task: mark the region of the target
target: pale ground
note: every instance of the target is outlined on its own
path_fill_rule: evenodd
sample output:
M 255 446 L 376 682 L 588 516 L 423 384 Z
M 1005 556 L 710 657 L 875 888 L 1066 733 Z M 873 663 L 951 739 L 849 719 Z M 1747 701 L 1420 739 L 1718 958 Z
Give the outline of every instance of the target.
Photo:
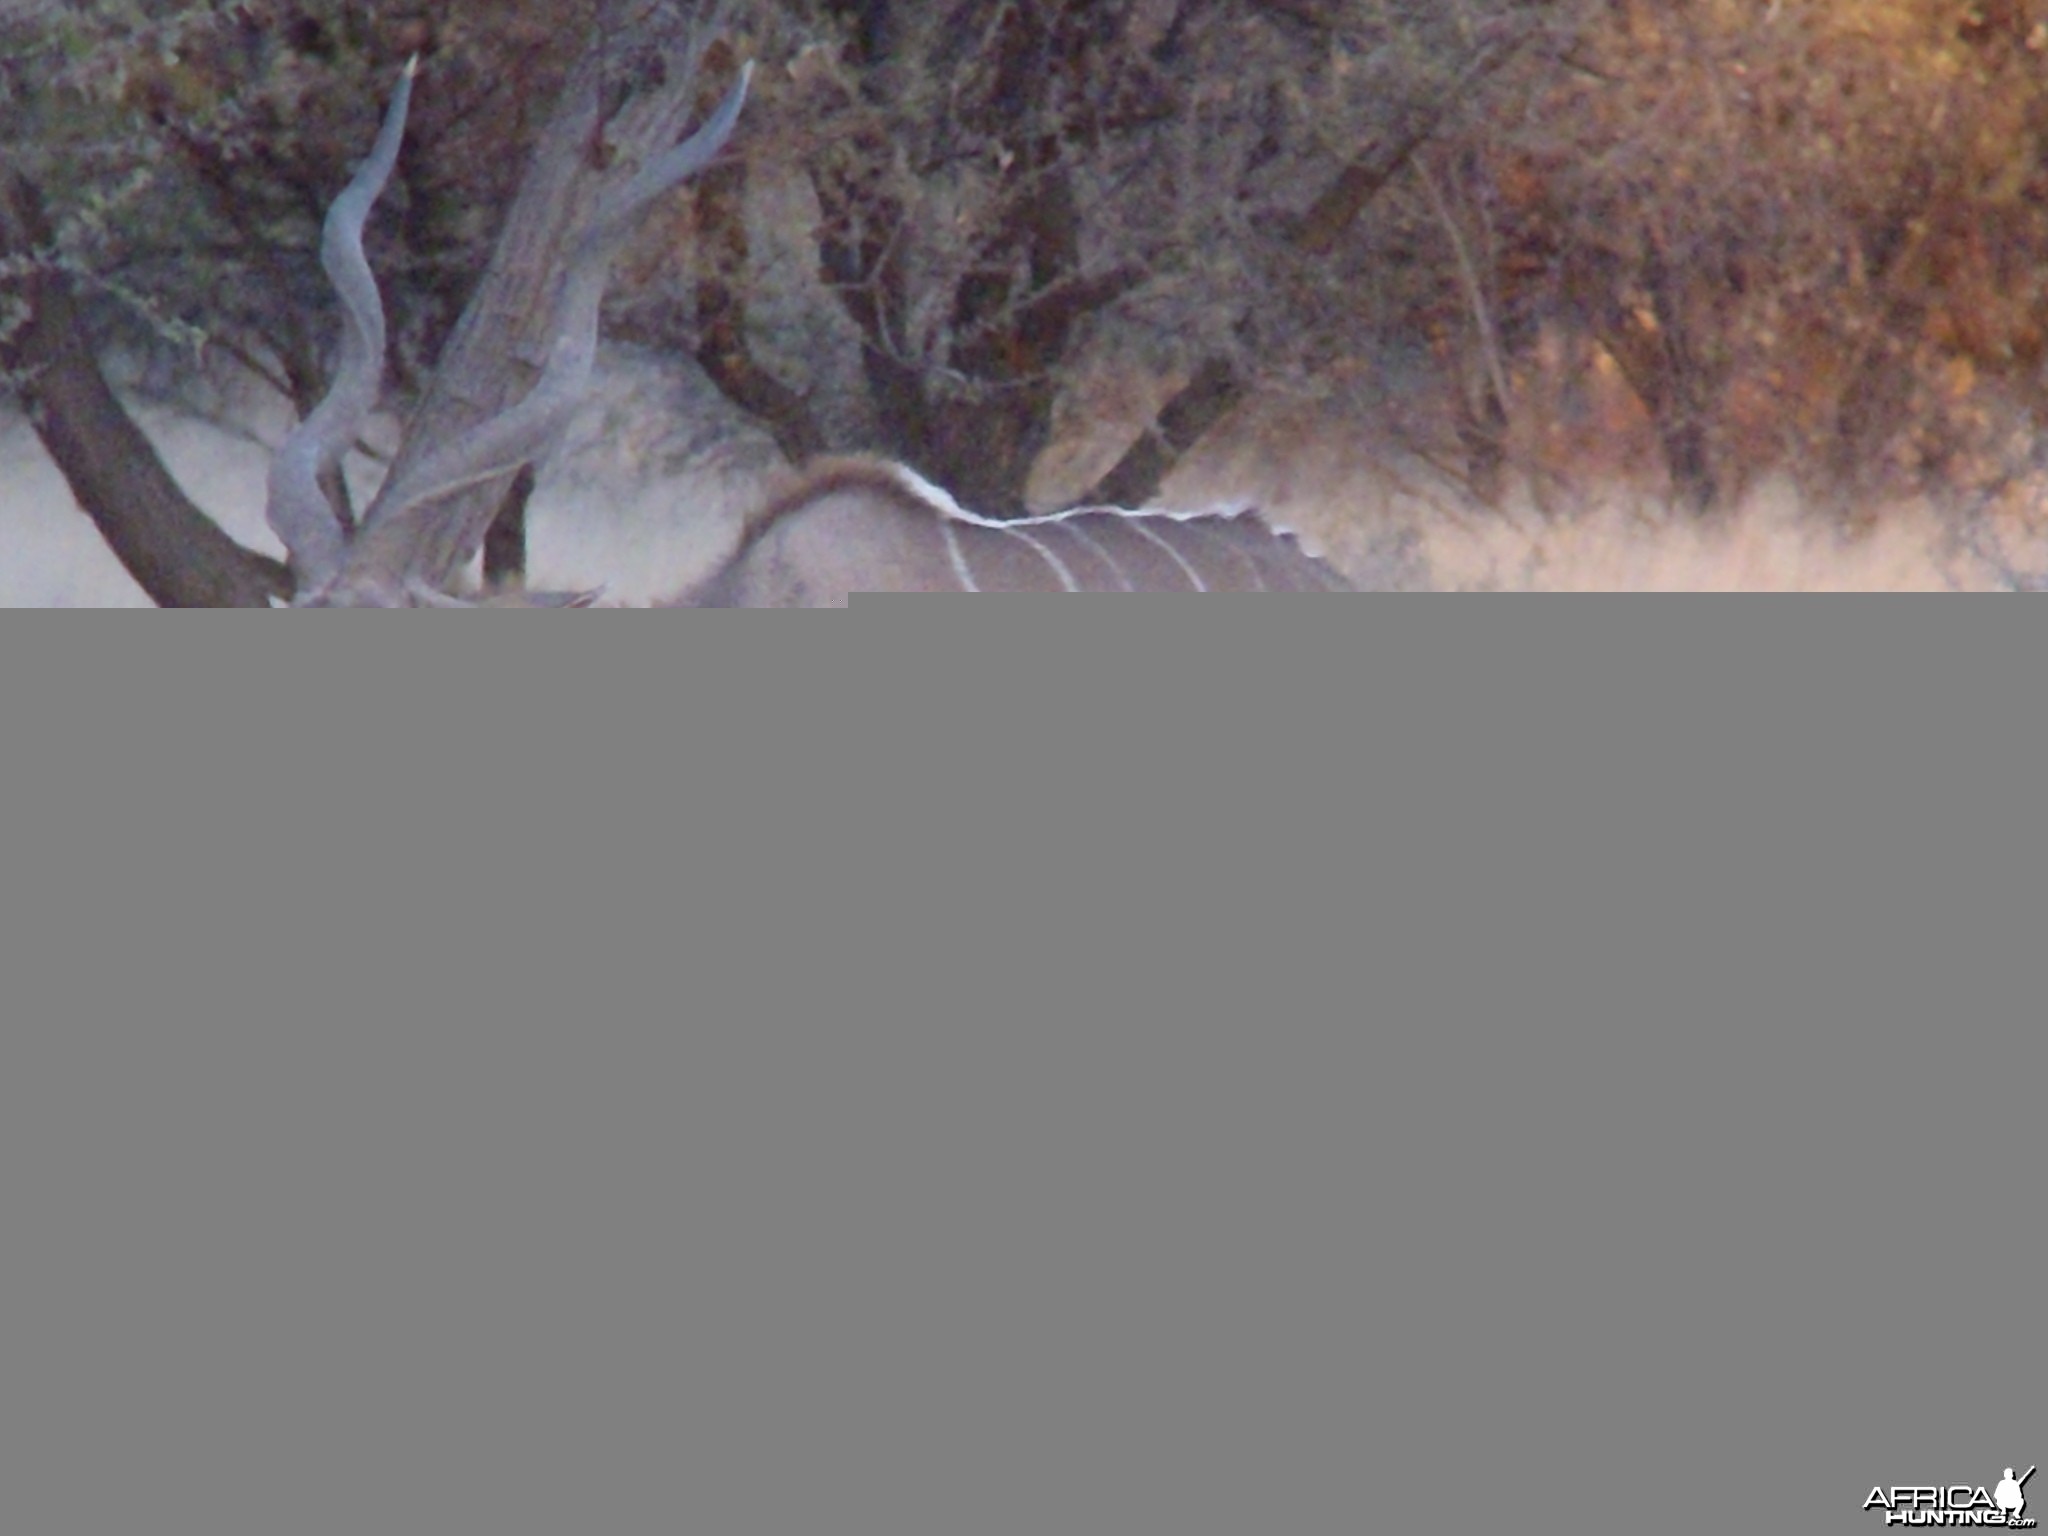
M 1165 499 L 1183 506 L 1249 498 L 1367 582 L 1475 590 L 1999 590 L 2048 572 L 2048 525 L 2040 495 L 2016 489 L 1999 508 L 1964 513 L 1913 503 L 1858 509 L 1853 519 L 1809 506 L 1787 478 L 1759 484 L 1730 512 L 1704 523 L 1623 491 L 1573 497 L 1512 495 L 1502 510 L 1470 506 L 1440 474 L 1324 417 L 1308 425 L 1250 421 L 1182 468 Z M 532 580 L 539 587 L 604 587 L 612 601 L 638 603 L 680 586 L 718 555 L 773 453 L 759 436 L 735 427 L 699 380 L 643 354 L 616 354 L 533 501 Z M 0 606 L 143 606 L 143 597 L 113 560 L 19 415 L 0 415 Z M 236 431 L 155 405 L 138 408 L 141 421 L 183 486 L 241 541 L 277 552 L 261 515 L 266 443 L 276 443 L 287 422 L 278 407 L 248 399 L 222 406 L 220 415 L 252 425 Z M 1033 499 L 1050 503 L 1111 446 L 1074 441 L 1035 478 Z M 361 483 L 375 480 L 374 466 L 356 465 Z
M 2004 591 L 2048 574 L 2048 482 L 2013 487 L 1996 507 L 1940 508 L 1922 498 L 1845 508 L 1815 505 L 1787 475 L 1770 477 L 1749 488 L 1731 509 L 1703 519 L 1626 486 L 1533 493 L 1526 484 L 1509 492 L 1498 508 L 1479 506 L 1429 466 L 1397 454 L 1329 435 L 1293 444 L 1283 458 L 1249 444 L 1195 461 L 1187 472 L 1226 491 L 1257 498 L 1282 520 L 1293 520 L 1352 576 L 1368 580 L 1393 550 L 1404 568 L 1428 573 L 1428 585 L 1444 590 L 1651 591 Z
M 671 591 L 720 555 L 773 449 L 720 415 L 716 401 L 697 398 L 709 389 L 637 354 L 608 356 L 590 404 L 573 423 L 554 465 L 542 478 L 531 507 L 532 583 L 575 590 L 603 587 L 609 600 L 637 605 Z M 108 551 L 20 414 L 0 413 L 0 606 L 148 606 L 143 595 Z M 210 400 L 215 420 L 131 400 L 132 411 L 185 491 L 239 540 L 275 556 L 283 552 L 262 518 L 268 454 L 290 425 L 281 404 L 252 396 Z M 358 454 L 348 466 L 359 506 L 381 477 L 382 467 Z M 395 439 L 396 423 L 378 421 L 369 436 L 386 448 Z

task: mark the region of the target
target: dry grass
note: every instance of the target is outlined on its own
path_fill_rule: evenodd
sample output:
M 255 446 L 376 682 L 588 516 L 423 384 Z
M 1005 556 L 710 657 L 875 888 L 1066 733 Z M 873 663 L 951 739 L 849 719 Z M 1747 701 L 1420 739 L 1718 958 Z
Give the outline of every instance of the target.
M 1293 409 L 1227 427 L 1169 482 L 1166 500 L 1195 504 L 1218 499 L 1254 499 L 1278 522 L 1299 529 L 1352 575 L 1368 581 L 1386 569 L 1385 551 L 1396 546 L 1429 586 L 1445 590 L 1650 591 L 2002 591 L 2048 578 L 2048 474 L 2013 481 L 1999 495 L 1948 506 L 1923 496 L 1847 505 L 1815 498 L 1784 474 L 1760 479 L 1729 508 L 1704 518 L 1673 508 L 1665 497 L 1611 471 L 1577 486 L 1547 475 L 1540 487 L 1523 478 L 1494 506 L 1483 505 L 1450 475 L 1370 430 L 1321 410 Z

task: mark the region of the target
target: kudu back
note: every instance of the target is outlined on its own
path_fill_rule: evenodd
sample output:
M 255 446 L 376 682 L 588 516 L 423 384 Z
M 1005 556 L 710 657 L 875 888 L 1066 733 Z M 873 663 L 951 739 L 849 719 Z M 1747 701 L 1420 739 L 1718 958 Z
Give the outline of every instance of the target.
M 328 211 L 321 258 L 344 311 L 340 359 L 330 391 L 275 455 L 267 513 L 289 553 L 297 606 L 473 606 L 440 588 L 428 573 L 464 563 L 480 546 L 486 529 L 453 493 L 510 473 L 546 454 L 588 388 L 604 286 L 617 251 L 651 202 L 710 163 L 727 141 L 745 100 L 751 65 L 701 129 L 607 192 L 575 246 L 558 294 L 546 367 L 531 392 L 501 414 L 422 455 L 384 485 L 359 523 L 351 522 L 327 499 L 339 462 L 377 403 L 385 360 L 383 304 L 362 248 L 363 227 L 396 162 L 414 81 L 409 64 L 370 155 Z M 1248 508 L 1182 513 L 1090 508 L 1008 522 L 979 517 L 904 465 L 863 458 L 823 461 L 747 518 L 733 554 L 711 575 L 673 597 L 665 606 L 837 606 L 855 592 L 950 591 L 1350 591 L 1341 575 Z M 585 606 L 594 595 L 515 593 L 487 601 L 516 606 Z
M 823 460 L 748 518 L 736 551 L 722 569 L 673 601 L 686 606 L 810 607 L 843 605 L 856 592 L 938 592 L 1337 591 L 1351 588 L 1334 569 L 1247 507 L 1187 513 L 1088 508 L 1004 522 L 977 516 L 906 466 L 873 458 Z

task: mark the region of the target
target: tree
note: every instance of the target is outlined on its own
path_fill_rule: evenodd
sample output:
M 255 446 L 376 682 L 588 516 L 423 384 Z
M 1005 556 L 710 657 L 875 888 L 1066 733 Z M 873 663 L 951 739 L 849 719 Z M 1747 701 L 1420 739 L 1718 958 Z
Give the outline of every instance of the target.
M 1141 504 L 1200 436 L 1268 379 L 1311 379 L 1383 330 L 1444 309 L 1456 283 L 1406 250 L 1400 220 L 1368 220 L 1426 143 L 1474 115 L 1481 84 L 1521 57 L 1548 63 L 1574 23 L 1521 0 L 1159 0 L 1106 8 L 1087 0 L 784 1 L 747 12 L 743 52 L 771 60 L 748 118 L 754 149 L 706 179 L 691 232 L 705 258 L 694 304 L 668 332 L 797 459 L 831 447 L 877 448 L 912 461 L 983 511 L 1016 512 L 1078 358 L 1105 338 L 1139 349 L 1183 383 L 1096 490 L 1098 499 Z M 687 68 L 723 8 L 595 0 L 581 50 L 543 0 L 366 13 L 348 0 L 258 0 L 201 11 L 135 0 L 39 24 L 88 120 L 55 133 L 41 112 L 7 201 L 5 281 L 24 315 L 0 353 L 89 512 L 151 595 L 164 602 L 265 601 L 282 582 L 276 564 L 232 547 L 176 490 L 97 377 L 78 297 L 138 296 L 270 376 L 304 414 L 327 379 L 331 305 L 310 253 L 323 199 L 347 176 L 402 53 L 428 53 L 426 112 L 402 163 L 398 221 L 383 215 L 372 245 L 394 305 L 400 394 L 417 400 L 393 472 L 529 387 L 567 232 L 589 207 L 605 167 L 673 137 L 695 101 Z M 789 273 L 756 257 L 747 181 L 768 167 L 799 167 L 817 207 L 807 279 L 821 281 L 837 319 L 776 343 L 768 310 L 790 315 Z M 477 489 L 438 578 L 484 543 L 487 576 L 516 575 L 526 477 Z M 815 361 L 833 334 L 852 337 L 858 387 L 839 398 Z M 528 166 L 496 244 L 487 210 L 509 198 L 516 166 Z M 49 103 L 15 76 L 16 121 Z M 559 102 L 545 122 L 527 122 L 527 100 Z
M 788 9 L 798 62 L 765 131 L 770 150 L 806 166 L 817 199 L 816 265 L 858 343 L 864 408 L 840 412 L 813 378 L 791 378 L 764 354 L 748 305 L 772 276 L 750 263 L 739 165 L 708 190 L 702 225 L 725 264 L 701 290 L 697 355 L 713 378 L 799 458 L 852 433 L 915 463 L 982 511 L 1023 511 L 1025 479 L 1050 430 L 1054 404 L 1082 346 L 1106 324 L 1177 364 L 1188 380 L 1095 494 L 1133 505 L 1150 497 L 1180 456 L 1267 377 L 1312 374 L 1351 341 L 1344 293 L 1355 277 L 1360 216 L 1446 120 L 1472 107 L 1475 87 L 1556 27 L 1512 0 L 1174 0 L 1110 7 L 1084 0 L 1020 0 L 1002 5 L 819 1 Z
M 1744 0 L 1619 0 L 1583 38 L 1572 68 L 1542 78 L 1519 117 L 1494 124 L 1479 160 L 1501 198 L 1506 238 L 1525 258 L 1510 303 L 1597 341 L 1639 400 L 1679 501 L 1700 510 L 1727 503 L 1745 476 L 1780 463 L 1805 468 L 1830 489 L 1865 490 L 1902 474 L 1936 489 L 1997 477 L 2003 466 L 1983 463 L 2011 423 L 1989 397 L 2001 387 L 2036 409 L 2040 360 L 2048 353 L 2042 250 L 2048 247 L 2048 96 L 2040 66 L 2048 14 L 2037 0 L 1958 7 L 1935 0 L 1867 0 L 1854 6 L 1756 6 Z
M 698 66 L 726 11 L 722 5 L 601 0 L 566 63 L 555 107 L 535 136 L 517 198 L 496 240 L 494 254 L 411 414 L 395 467 L 516 399 L 538 373 L 533 347 L 548 328 L 553 297 L 573 239 L 603 186 L 677 138 L 698 104 Z M 41 437 L 110 545 L 152 598 L 164 604 L 262 604 L 289 588 L 277 563 L 235 546 L 180 492 L 101 377 L 75 289 L 100 275 L 65 244 L 47 213 L 47 188 L 10 162 L 0 202 L 0 356 Z M 149 104 L 159 91 L 188 92 L 248 40 L 248 24 L 264 22 L 255 5 L 201 24 L 186 16 L 188 53 L 173 55 L 189 73 L 155 78 L 101 38 L 93 63 L 120 75 L 111 99 Z M 201 182 L 258 148 L 286 158 L 317 142 L 313 136 L 259 135 L 238 140 L 230 129 L 264 110 L 260 96 L 211 115 L 187 114 L 167 128 Z M 317 348 L 300 326 L 261 329 L 249 356 L 280 358 L 284 384 L 305 411 L 322 385 Z M 491 483 L 470 489 L 477 511 L 463 520 L 474 538 L 437 551 L 440 580 L 472 558 L 509 486 Z M 347 35 L 349 6 L 289 7 L 321 47 Z M 373 121 L 398 63 L 381 55 L 356 72 L 385 81 L 349 114 Z M 274 260 L 262 232 L 228 249 L 231 259 Z M 457 46 L 466 41 L 463 16 L 453 15 L 448 30 Z M 435 34 L 400 28 L 397 40 L 430 43 Z M 369 134 L 347 133 L 359 157 Z M 548 37 L 570 36 L 557 15 Z M 289 175 L 251 183 L 290 185 Z

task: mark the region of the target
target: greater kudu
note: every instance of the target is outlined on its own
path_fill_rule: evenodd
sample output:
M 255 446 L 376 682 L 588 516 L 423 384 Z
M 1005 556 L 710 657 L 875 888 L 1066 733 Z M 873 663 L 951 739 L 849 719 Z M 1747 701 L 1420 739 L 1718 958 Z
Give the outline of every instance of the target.
M 1001 521 L 973 515 L 942 490 L 900 463 L 857 458 L 822 461 L 748 518 L 737 551 L 720 569 L 674 601 L 693 606 L 809 607 L 842 605 L 853 592 L 959 592 L 1312 591 L 1350 590 L 1338 573 L 1246 507 L 1186 513 L 1085 507 L 1048 515 Z
M 356 527 L 342 519 L 324 488 L 378 400 L 385 346 L 383 306 L 361 242 L 366 217 L 395 166 L 415 73 L 408 64 L 372 152 L 328 211 L 321 258 L 345 311 L 340 361 L 327 397 L 285 442 L 272 467 L 267 515 L 290 555 L 296 606 L 470 606 L 420 575 L 428 547 L 476 549 L 484 529 L 447 527 L 451 493 L 517 469 L 546 452 L 587 388 L 596 345 L 600 303 L 613 258 L 650 202 L 708 164 L 725 144 L 744 102 L 751 66 L 697 134 L 651 162 L 599 206 L 564 275 L 546 368 L 526 398 L 387 481 Z M 670 606 L 831 606 L 858 591 L 1349 590 L 1342 576 L 1246 508 L 1182 514 L 1091 508 L 1004 523 L 976 516 L 906 466 L 866 458 L 818 464 L 746 519 L 735 551 L 719 568 L 673 598 Z M 592 594 L 513 594 L 499 601 L 521 606 L 586 606 Z

